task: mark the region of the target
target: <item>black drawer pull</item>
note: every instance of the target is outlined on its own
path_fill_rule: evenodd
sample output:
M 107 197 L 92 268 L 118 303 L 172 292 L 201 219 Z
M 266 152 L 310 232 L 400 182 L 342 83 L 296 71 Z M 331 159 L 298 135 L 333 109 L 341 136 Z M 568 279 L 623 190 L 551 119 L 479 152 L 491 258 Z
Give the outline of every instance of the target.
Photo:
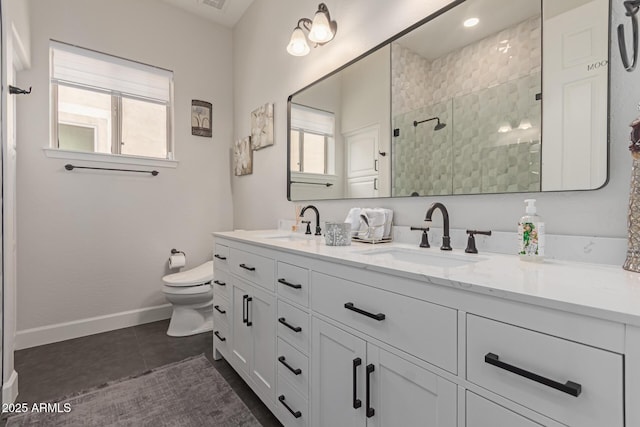
M 226 311 L 221 309 L 220 309 L 219 305 L 215 305 L 214 307 L 218 312 L 222 314 L 226 314 Z
M 226 286 L 226 283 L 224 282 L 222 282 L 218 280 L 214 280 L 214 283 L 220 286 Z
M 227 258 L 227 257 L 219 255 L 220 254 L 215 254 L 214 257 L 221 260 L 226 260 Z
M 302 328 L 298 326 L 292 326 L 291 324 L 287 323 L 285 318 L 283 317 L 282 317 L 278 319 L 279 323 L 280 323 L 297 333 L 301 332 L 302 330 Z
M 284 395 L 280 395 L 278 398 L 279 400 L 283 405 L 295 418 L 300 418 L 302 415 L 303 414 L 299 411 L 295 411 L 290 408 L 285 401 L 285 397 Z
M 290 287 L 296 289 L 301 289 L 303 285 L 299 284 L 295 284 L 288 282 L 283 278 L 281 278 L 277 280 L 277 281 L 282 284 Z
M 361 400 L 357 398 L 357 367 L 361 365 L 362 361 L 360 357 L 353 359 L 353 409 L 357 409 L 361 407 Z
M 348 302 L 343 305 L 347 309 L 358 313 L 374 319 L 380 321 L 384 320 L 386 318 L 385 314 L 381 313 L 375 314 L 365 311 L 354 306 L 353 302 Z
M 581 393 L 581 384 L 570 381 L 568 381 L 564 384 L 555 381 L 517 367 L 506 363 L 499 360 L 499 356 L 492 353 L 487 353 L 485 356 L 485 363 L 492 365 L 531 380 L 576 397 L 578 397 Z
M 256 269 L 255 267 L 247 266 L 246 264 L 242 263 L 243 264 L 239 264 L 239 268 L 240 267 L 249 271 L 255 271 Z
M 214 335 L 221 341 L 223 342 L 227 339 L 221 336 L 220 335 L 218 331 L 214 331 Z
M 369 364 L 366 368 L 366 414 L 367 418 L 372 418 L 375 414 L 375 410 L 371 407 L 370 392 L 370 375 L 374 372 L 375 368 L 373 364 Z
M 286 361 L 286 359 L 284 356 L 280 356 L 278 359 L 278 361 L 291 371 L 293 373 L 296 375 L 300 375 L 302 372 L 303 371 L 299 368 L 294 368 L 289 365 Z

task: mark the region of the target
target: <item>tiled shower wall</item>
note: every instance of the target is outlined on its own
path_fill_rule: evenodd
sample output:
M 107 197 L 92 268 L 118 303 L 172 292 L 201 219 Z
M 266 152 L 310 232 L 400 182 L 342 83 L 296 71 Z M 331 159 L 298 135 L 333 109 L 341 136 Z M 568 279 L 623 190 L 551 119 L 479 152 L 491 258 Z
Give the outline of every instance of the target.
M 393 138 L 393 196 L 422 195 L 465 194 L 488 192 L 537 191 L 540 185 L 540 102 L 534 98 L 541 90 L 540 74 L 541 64 L 540 18 L 535 17 L 430 62 L 397 43 L 392 44 L 392 95 L 393 127 L 400 130 L 399 136 Z M 437 115 L 448 127 L 434 132 L 435 121 L 413 126 L 414 120 L 420 121 Z M 513 130 L 503 133 L 496 132 L 500 126 L 509 126 Z M 527 122 L 531 124 L 531 129 L 517 129 Z

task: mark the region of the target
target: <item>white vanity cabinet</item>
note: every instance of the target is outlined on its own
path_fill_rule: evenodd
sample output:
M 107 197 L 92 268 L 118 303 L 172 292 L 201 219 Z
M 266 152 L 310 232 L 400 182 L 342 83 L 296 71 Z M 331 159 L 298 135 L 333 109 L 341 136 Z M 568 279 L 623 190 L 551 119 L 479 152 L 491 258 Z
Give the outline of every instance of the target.
M 455 427 L 457 401 L 455 384 L 442 378 L 395 355 L 322 320 L 314 318 L 312 329 L 312 413 L 313 425 L 319 427 L 342 426 L 346 427 L 367 426 L 400 426 Z
M 597 316 L 599 312 L 550 299 L 517 300 L 502 288 L 485 286 L 485 293 L 473 289 L 473 277 L 492 278 L 510 258 L 500 258 L 499 270 L 484 270 L 478 265 L 471 267 L 471 283 L 453 280 L 454 268 L 441 276 L 407 272 L 349 252 L 367 247 L 327 247 L 310 239 L 276 243 L 241 233 L 216 233 L 216 253 L 227 259 L 216 258 L 216 279 L 225 284 L 214 286 L 214 303 L 227 314 L 214 312 L 214 348 L 216 357 L 224 356 L 286 427 L 394 427 L 398 426 L 443 427 L 640 427 L 640 328 L 622 321 L 617 314 Z M 557 273 L 562 279 L 573 276 L 585 266 L 567 271 L 552 263 L 542 266 L 523 266 L 544 269 L 545 281 Z M 514 264 L 515 271 L 520 273 L 521 264 Z M 588 274 L 598 274 L 595 266 Z

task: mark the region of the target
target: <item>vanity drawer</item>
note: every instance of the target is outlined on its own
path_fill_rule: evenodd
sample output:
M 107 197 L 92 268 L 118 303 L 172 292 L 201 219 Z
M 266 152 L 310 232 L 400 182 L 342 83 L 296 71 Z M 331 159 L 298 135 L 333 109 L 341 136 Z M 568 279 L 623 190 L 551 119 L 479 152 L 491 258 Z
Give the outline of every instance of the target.
M 276 406 L 279 419 L 285 427 L 293 426 L 296 427 L 304 427 L 309 425 L 309 421 L 308 400 L 303 396 L 281 376 L 277 376 L 277 391 Z
M 214 247 L 214 273 L 218 269 L 228 269 L 229 247 L 225 245 L 215 244 Z
M 274 283 L 275 269 L 275 261 L 270 258 L 233 248 L 230 248 L 229 261 L 231 271 L 235 274 L 273 292 L 275 289 Z
M 532 421 L 522 416 L 492 402 L 473 393 L 466 392 L 466 427 L 494 427 L 498 426 L 519 427 L 542 427 L 542 425 Z
M 310 328 L 309 314 L 281 300 L 279 300 L 277 310 L 277 335 L 282 338 L 306 354 L 309 352 Z
M 214 344 L 218 351 L 223 354 L 224 358 L 229 358 L 229 339 L 230 337 L 228 323 L 226 322 L 217 322 L 214 320 L 213 332 L 213 336 Z
M 212 282 L 214 297 L 222 297 L 228 299 L 229 297 L 229 286 L 230 278 L 229 273 L 223 270 L 218 270 L 214 269 L 214 278 Z
M 307 269 L 293 265 L 281 262 L 277 262 L 277 268 L 276 281 L 277 291 L 279 295 L 308 308 L 309 302 L 309 273 Z
M 623 427 L 623 359 L 622 355 L 473 315 L 467 315 L 467 378 L 472 382 L 564 424 L 585 427 Z
M 408 353 L 453 373 L 457 373 L 457 311 L 453 309 L 319 273 L 312 271 L 312 306 L 314 310 L 400 349 Z
M 308 357 L 280 338 L 278 338 L 277 351 L 277 369 L 278 375 L 286 379 L 306 398 L 308 398 L 309 370 L 309 361 Z
M 228 326 L 230 317 L 229 304 L 227 299 L 218 297 L 214 297 L 213 309 L 214 330 L 219 324 L 223 323 Z

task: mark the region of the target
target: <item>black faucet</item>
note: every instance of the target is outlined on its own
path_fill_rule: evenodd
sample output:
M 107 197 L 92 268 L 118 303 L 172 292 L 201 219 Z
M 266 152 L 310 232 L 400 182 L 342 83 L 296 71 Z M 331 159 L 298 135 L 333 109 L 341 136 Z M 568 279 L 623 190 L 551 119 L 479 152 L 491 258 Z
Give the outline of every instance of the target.
M 448 212 L 446 208 L 442 203 L 437 202 L 432 204 L 429 208 L 426 213 L 425 221 L 432 221 L 432 214 L 436 209 L 440 209 L 443 217 L 443 230 L 442 245 L 440 249 L 446 251 L 451 251 L 449 229 L 449 217 Z
M 303 207 L 300 213 L 300 216 L 304 216 L 306 209 L 310 209 L 314 211 L 316 216 L 316 220 L 315 235 L 321 235 L 320 219 L 320 215 L 318 210 L 315 206 L 311 205 L 310 205 Z M 305 234 L 311 234 L 310 230 L 308 227 L 307 230 Z

